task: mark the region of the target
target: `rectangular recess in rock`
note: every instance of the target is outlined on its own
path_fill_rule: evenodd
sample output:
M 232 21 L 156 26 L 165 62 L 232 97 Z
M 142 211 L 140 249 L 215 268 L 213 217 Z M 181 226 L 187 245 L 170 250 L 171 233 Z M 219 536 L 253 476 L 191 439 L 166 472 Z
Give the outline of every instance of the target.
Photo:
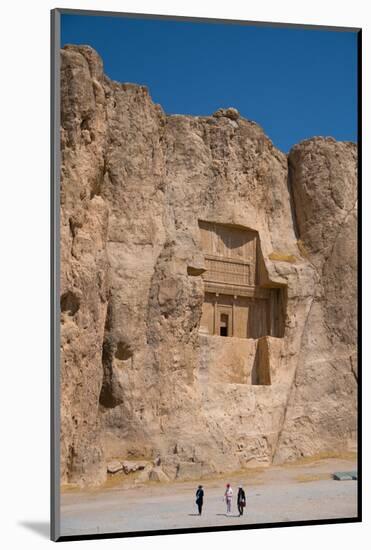
M 220 336 L 257 339 L 267 335 L 279 337 L 283 337 L 284 329 L 284 289 L 271 287 L 263 279 L 262 272 L 266 271 L 263 257 L 261 253 L 258 232 L 240 226 L 210 222 L 200 220 L 199 225 L 202 247 L 205 259 L 206 271 L 202 274 L 205 290 L 205 294 L 201 322 L 201 329 L 203 333 Z

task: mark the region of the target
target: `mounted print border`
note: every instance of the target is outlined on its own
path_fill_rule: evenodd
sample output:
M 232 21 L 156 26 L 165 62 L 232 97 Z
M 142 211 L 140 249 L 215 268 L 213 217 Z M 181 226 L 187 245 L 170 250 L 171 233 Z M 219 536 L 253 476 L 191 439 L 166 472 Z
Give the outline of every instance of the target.
M 158 15 L 55 9 L 51 16 L 51 539 L 61 541 L 357 522 L 362 521 L 361 367 L 361 233 L 357 205 L 361 198 L 361 29 Z M 136 45 L 152 39 L 153 49 L 151 83 L 157 83 L 172 109 L 182 104 L 171 103 L 172 86 L 192 79 L 193 69 L 183 67 L 189 50 L 176 47 L 176 34 L 192 48 L 201 28 L 205 50 L 199 53 L 200 64 L 211 56 L 207 48 L 218 48 L 225 55 L 251 31 L 258 41 L 262 32 L 315 31 L 317 37 L 332 33 L 353 33 L 355 41 L 357 104 L 354 108 L 357 141 L 308 136 L 285 153 L 273 144 L 259 124 L 245 117 L 243 93 L 229 104 L 221 104 L 238 89 L 238 70 L 226 70 L 230 81 L 215 85 L 210 72 L 210 88 L 203 94 L 191 86 L 182 99 L 184 106 L 194 92 L 201 114 L 169 114 L 149 96 L 160 92 L 147 84 L 145 71 L 133 84 L 115 76 L 116 59 L 109 59 L 110 79 L 105 73 L 107 59 L 93 42 L 66 44 L 63 38 L 63 17 L 83 17 L 112 23 L 112 45 L 121 21 Z M 140 57 L 127 65 L 133 75 L 145 64 Z M 156 58 L 160 46 L 166 49 L 166 63 Z M 268 66 L 252 77 L 266 78 Z M 203 112 L 215 99 L 218 109 Z M 312 508 L 317 499 L 322 503 L 318 513 Z M 94 499 L 96 513 L 88 504 Z

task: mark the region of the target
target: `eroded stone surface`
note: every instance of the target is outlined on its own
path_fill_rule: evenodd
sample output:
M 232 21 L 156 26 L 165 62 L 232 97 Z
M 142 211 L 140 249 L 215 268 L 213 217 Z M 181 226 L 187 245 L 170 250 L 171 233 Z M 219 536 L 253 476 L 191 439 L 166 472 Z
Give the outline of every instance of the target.
M 119 472 L 123 470 L 123 464 L 120 462 L 116 460 L 108 463 L 107 468 L 107 472 L 111 474 L 114 474 Z
M 338 142 L 330 138 L 315 138 L 295 146 L 289 156 L 293 197 L 302 251 L 315 269 L 317 281 L 314 297 L 306 321 L 295 378 L 275 459 L 279 462 L 309 454 L 334 453 L 353 447 L 356 436 L 357 376 L 353 366 L 357 364 L 356 350 L 357 344 L 357 184 L 357 152 L 355 144 Z
M 100 57 L 89 47 L 66 46 L 62 51 L 61 88 L 62 105 L 61 230 L 61 382 L 61 481 L 96 485 L 104 480 L 110 459 L 154 462 L 161 479 L 186 479 L 280 461 L 346 447 L 355 440 L 356 394 L 355 238 L 356 146 L 318 137 L 295 146 L 288 158 L 273 145 L 258 125 L 241 117 L 235 109 L 220 110 L 211 117 L 168 116 L 151 99 L 145 86 L 113 82 L 104 76 Z M 268 291 L 282 292 L 280 329 L 272 335 L 269 323 L 243 337 L 214 336 L 201 327 L 207 269 L 199 221 L 228 226 L 255 234 L 260 288 L 248 298 L 262 300 Z M 247 290 L 235 281 L 236 299 Z M 140 475 L 147 480 L 152 470 L 146 467 Z M 274 306 L 260 310 L 274 313 Z

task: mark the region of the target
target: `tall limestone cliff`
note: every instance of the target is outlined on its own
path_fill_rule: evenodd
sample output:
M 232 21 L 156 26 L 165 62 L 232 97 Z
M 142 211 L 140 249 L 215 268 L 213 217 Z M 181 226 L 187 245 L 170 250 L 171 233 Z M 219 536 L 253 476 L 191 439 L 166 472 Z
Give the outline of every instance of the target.
M 339 452 L 354 445 L 356 434 L 356 145 L 327 138 L 314 138 L 295 146 L 288 156 L 276 149 L 257 124 L 240 117 L 236 109 L 221 109 L 211 116 L 166 115 L 143 86 L 113 82 L 104 75 L 100 57 L 89 46 L 67 46 L 61 50 L 61 471 L 62 483 L 99 484 L 105 480 L 108 460 L 137 458 L 154 463 L 164 479 L 186 479 L 327 452 Z M 224 281 L 218 285 L 210 280 L 210 273 Z M 220 252 L 206 250 L 209 242 Z

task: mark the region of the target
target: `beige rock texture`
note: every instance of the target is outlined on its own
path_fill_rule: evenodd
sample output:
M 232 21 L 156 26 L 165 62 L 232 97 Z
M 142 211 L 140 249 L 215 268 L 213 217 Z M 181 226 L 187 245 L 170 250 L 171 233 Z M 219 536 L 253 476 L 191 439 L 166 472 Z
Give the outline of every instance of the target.
M 357 145 L 316 137 L 296 145 L 288 156 L 277 149 L 256 123 L 242 118 L 235 108 L 220 109 L 212 116 L 166 115 L 144 86 L 111 81 L 104 75 L 101 59 L 91 47 L 69 45 L 61 49 L 61 474 L 62 482 L 97 486 L 106 479 L 107 465 L 114 460 L 146 463 L 141 479 L 197 479 L 209 475 L 354 448 L 357 422 L 356 315 L 357 288 L 356 241 Z M 268 333 L 253 337 L 227 337 L 205 333 L 201 326 L 205 295 L 206 266 L 199 222 L 210 222 L 257 238 L 256 262 L 260 292 L 281 292 L 281 330 L 274 336 Z
M 124 468 L 122 463 L 117 460 L 113 460 L 107 464 L 107 473 L 114 474 L 123 471 Z
M 150 471 L 149 476 L 149 481 L 166 482 L 170 480 L 167 476 L 159 466 L 156 466 Z
M 124 472 L 127 474 L 135 472 L 139 470 L 144 470 L 148 464 L 148 462 L 144 461 L 124 461 L 122 464 Z

